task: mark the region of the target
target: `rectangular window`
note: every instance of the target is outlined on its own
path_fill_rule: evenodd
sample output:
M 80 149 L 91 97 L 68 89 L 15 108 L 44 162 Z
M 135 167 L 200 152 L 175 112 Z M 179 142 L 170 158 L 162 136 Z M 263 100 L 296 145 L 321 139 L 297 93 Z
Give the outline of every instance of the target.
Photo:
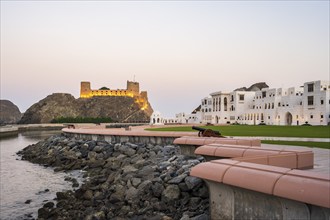
M 323 119 L 323 115 L 320 115 L 320 118 Z
M 324 100 L 321 100 L 321 105 L 325 104 L 324 103 Z
M 314 105 L 314 98 L 315 97 L 311 96 L 306 97 L 308 98 L 308 105 Z
M 309 84 L 307 85 L 308 89 L 308 92 L 313 92 L 314 90 L 314 84 Z
M 310 115 L 310 118 L 313 119 L 313 115 Z
M 240 101 L 244 101 L 244 95 L 239 95 L 239 99 Z
M 262 98 L 265 98 L 266 96 L 266 92 L 264 90 L 262 93 Z

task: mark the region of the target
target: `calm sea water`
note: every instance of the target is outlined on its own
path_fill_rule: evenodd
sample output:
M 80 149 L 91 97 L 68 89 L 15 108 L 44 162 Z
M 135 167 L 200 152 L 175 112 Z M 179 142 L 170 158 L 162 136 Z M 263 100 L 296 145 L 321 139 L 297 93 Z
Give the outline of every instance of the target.
M 0 184 L 1 188 L 0 193 L 0 219 L 30 219 L 37 218 L 37 212 L 46 202 L 51 201 L 56 197 L 56 192 L 71 189 L 72 183 L 63 180 L 65 176 L 71 176 L 78 177 L 79 173 L 64 173 L 62 172 L 54 173 L 53 169 L 30 163 L 26 161 L 22 161 L 16 154 L 18 151 L 31 144 L 33 144 L 52 135 L 61 132 L 59 131 L 39 131 L 37 132 L 25 132 L 13 137 L 5 138 L 0 139 Z M 29 200 L 31 200 L 30 204 L 25 203 Z

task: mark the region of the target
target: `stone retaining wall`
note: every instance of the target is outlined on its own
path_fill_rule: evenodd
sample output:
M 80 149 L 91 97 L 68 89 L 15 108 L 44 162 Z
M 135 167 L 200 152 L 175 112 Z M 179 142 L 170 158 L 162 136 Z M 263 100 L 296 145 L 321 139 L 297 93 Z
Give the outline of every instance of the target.
M 330 219 L 330 212 L 328 208 L 321 207 L 283 198 L 270 195 L 237 187 L 221 183 L 206 180 L 209 189 L 210 197 L 210 215 L 211 219 L 220 219 L 224 220 L 241 219 L 276 219 L 283 220 L 288 219 L 311 220 L 313 219 L 326 220 Z
M 105 135 L 89 134 L 69 133 L 65 133 L 68 135 L 72 137 L 83 138 L 81 139 L 91 140 L 106 141 L 111 143 L 112 142 L 120 143 L 125 142 L 135 143 L 154 144 L 164 145 L 165 144 L 173 144 L 173 142 L 176 137 L 166 137 L 146 136 L 135 136 L 109 135 Z

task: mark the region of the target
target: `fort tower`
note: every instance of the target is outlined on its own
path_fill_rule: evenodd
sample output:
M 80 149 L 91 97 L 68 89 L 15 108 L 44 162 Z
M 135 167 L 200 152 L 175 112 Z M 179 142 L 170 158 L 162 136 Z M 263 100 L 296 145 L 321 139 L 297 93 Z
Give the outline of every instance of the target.
M 90 82 L 81 82 L 81 86 L 80 95 L 81 98 L 90 98 L 91 96 L 91 87 Z

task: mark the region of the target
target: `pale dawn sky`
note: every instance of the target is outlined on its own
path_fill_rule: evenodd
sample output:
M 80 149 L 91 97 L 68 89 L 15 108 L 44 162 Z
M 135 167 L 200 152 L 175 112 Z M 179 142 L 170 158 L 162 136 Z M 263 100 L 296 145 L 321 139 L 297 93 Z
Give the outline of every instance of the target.
M 27 108 L 50 94 L 58 92 L 69 93 L 79 98 L 80 81 L 90 81 L 94 89 L 106 86 L 112 89 L 126 89 L 126 80 L 133 80 L 134 75 L 142 90 L 148 91 L 149 100 L 153 108 L 166 116 L 172 116 L 176 113 L 183 112 L 189 113 L 200 104 L 201 99 L 216 91 L 229 91 L 258 82 L 265 82 L 272 88 L 299 86 L 308 81 L 321 80 L 329 80 L 329 1 L 12 1 L 1 1 L 1 99 L 7 99 L 15 103 L 23 113 Z

